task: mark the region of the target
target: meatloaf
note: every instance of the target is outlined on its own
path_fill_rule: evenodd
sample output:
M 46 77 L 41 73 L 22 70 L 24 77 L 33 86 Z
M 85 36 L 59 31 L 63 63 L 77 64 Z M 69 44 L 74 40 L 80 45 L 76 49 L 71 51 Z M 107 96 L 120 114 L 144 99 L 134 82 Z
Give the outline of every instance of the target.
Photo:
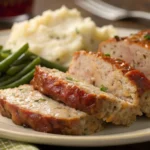
M 11 118 L 15 124 L 20 125 L 27 127 L 31 127 L 33 129 L 37 131 L 43 132 L 60 134 L 79 135 L 92 134 L 99 131 L 104 128 L 102 126 L 102 121 L 99 120 L 95 117 L 78 110 L 76 110 L 56 101 L 52 100 L 52 99 L 45 96 L 38 91 L 34 90 L 32 86 L 30 85 L 23 85 L 16 88 L 10 89 L 0 90 L 0 111 L 2 115 Z
M 56 100 L 60 101 L 71 107 L 85 112 L 91 115 L 96 115 L 98 119 L 102 119 L 107 122 L 111 122 L 115 124 L 129 125 L 130 124 L 136 120 L 136 116 L 140 113 L 139 108 L 138 101 L 126 101 L 115 96 L 109 93 L 104 92 L 98 87 L 96 87 L 91 84 L 79 80 L 75 78 L 70 74 L 61 72 L 61 71 L 55 69 L 51 69 L 43 67 L 37 66 L 35 71 L 34 76 L 31 82 L 34 88 Z
M 114 58 L 118 58 L 122 59 L 138 70 L 139 70 L 145 74 L 148 79 L 150 79 L 150 40 L 150 30 L 143 30 L 135 34 L 131 34 L 130 36 L 126 37 L 120 37 L 116 36 L 116 37 L 105 41 L 100 43 L 99 47 L 99 51 L 104 52 L 102 53 L 108 54 L 112 57 Z
M 141 104 L 140 105 L 142 112 L 146 113 L 147 116 L 150 116 L 150 83 L 143 73 L 135 69 L 128 64 L 124 61 L 120 59 L 114 59 L 110 57 L 111 56 L 107 54 L 103 55 L 101 52 L 96 53 L 81 51 L 75 53 L 73 59 L 69 68 L 68 72 L 73 75 L 77 78 L 81 80 L 83 80 L 100 88 L 106 92 L 111 93 L 116 96 L 126 101 L 134 103 Z

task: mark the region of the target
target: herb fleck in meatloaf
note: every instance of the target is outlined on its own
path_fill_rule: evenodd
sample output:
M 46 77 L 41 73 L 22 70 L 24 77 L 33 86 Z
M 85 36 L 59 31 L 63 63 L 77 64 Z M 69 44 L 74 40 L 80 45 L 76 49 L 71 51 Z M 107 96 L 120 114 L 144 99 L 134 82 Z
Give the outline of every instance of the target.
M 78 135 L 91 134 L 100 131 L 102 128 L 102 122 L 93 116 L 90 116 L 85 113 L 66 106 L 43 95 L 39 92 L 33 89 L 34 88 L 30 85 L 23 85 L 19 87 L 11 89 L 1 90 L 0 91 L 0 111 L 2 115 L 11 118 L 15 124 L 30 127 L 35 130 L 43 132 L 53 133 L 64 134 Z
M 111 93 L 116 96 L 122 99 L 131 103 L 138 103 L 140 100 L 141 110 L 148 116 L 150 116 L 150 83 L 143 73 L 133 68 L 125 62 L 123 60 L 117 59 L 112 59 L 109 54 L 102 55 L 104 54 L 100 53 L 95 53 L 82 51 L 80 52 L 76 52 L 74 55 L 73 59 L 69 68 L 68 72 L 73 75 L 77 78 L 81 80 L 83 80 L 96 86 L 99 87 L 109 93 Z
M 145 31 L 141 31 L 135 34 L 129 35 L 131 36 L 120 38 L 122 37 L 117 37 L 107 40 L 103 42 L 99 45 L 99 51 L 100 51 L 106 54 L 110 54 L 112 58 L 118 58 L 122 59 L 138 70 L 139 70 L 145 74 L 148 79 L 150 79 L 150 40 L 150 30 L 143 30 Z
M 107 122 L 111 122 L 115 124 L 119 124 L 128 125 L 135 121 L 137 114 L 141 114 L 140 113 L 137 101 L 126 101 L 116 97 L 110 93 L 106 93 L 100 90 L 101 89 L 90 84 L 83 82 L 80 81 L 75 78 L 73 78 L 70 74 L 64 73 L 55 69 L 51 69 L 43 67 L 37 66 L 36 69 L 33 80 L 31 82 L 34 88 L 56 100 L 60 101 L 71 107 L 88 113 L 89 114 L 95 115 L 100 119 L 102 119 Z

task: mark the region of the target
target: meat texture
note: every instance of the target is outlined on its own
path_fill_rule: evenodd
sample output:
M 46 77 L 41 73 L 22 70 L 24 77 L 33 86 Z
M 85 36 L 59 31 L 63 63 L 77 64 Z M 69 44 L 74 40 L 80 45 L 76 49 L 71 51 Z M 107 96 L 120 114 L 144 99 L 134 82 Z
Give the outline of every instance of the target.
M 2 90 L 0 90 L 0 111 L 2 115 L 11 118 L 15 124 L 20 125 L 27 127 L 31 127 L 33 129 L 37 131 L 44 132 L 60 134 L 79 135 L 92 134 L 98 132 L 103 129 L 102 125 L 102 121 L 98 120 L 95 116 L 91 116 L 81 111 L 76 110 L 56 101 L 52 100 L 52 99 L 45 96 L 39 92 L 33 89 L 34 88 L 30 85 L 22 85 L 17 88 Z
M 56 100 L 60 101 L 71 107 L 85 112 L 91 115 L 95 115 L 100 119 L 102 119 L 107 122 L 111 122 L 115 124 L 119 124 L 128 125 L 135 121 L 138 114 L 141 114 L 139 108 L 138 101 L 126 101 L 114 96 L 112 94 L 101 91 L 99 87 L 96 87 L 91 84 L 81 81 L 76 78 L 74 78 L 71 74 L 65 73 L 62 72 L 55 69 L 50 69 L 43 67 L 37 66 L 35 72 L 33 80 L 31 82 L 34 88 Z
M 69 68 L 68 72 L 80 80 L 83 80 L 98 87 L 99 87 L 106 92 L 110 93 L 120 98 L 133 104 L 133 103 L 137 103 L 140 107 L 142 112 L 146 113 L 147 116 L 150 116 L 150 82 L 145 76 L 143 73 L 135 69 L 128 64 L 124 61 L 120 59 L 115 59 L 111 58 L 109 54 L 105 54 L 105 55 L 100 52 L 96 53 L 81 51 L 75 53 L 73 59 Z
M 118 58 L 122 59 L 138 70 L 139 70 L 145 74 L 148 79 L 150 79 L 150 40 L 150 30 L 143 30 L 135 34 L 131 34 L 130 36 L 121 38 L 121 37 L 116 36 L 116 37 L 105 41 L 100 43 L 99 47 L 99 51 L 100 51 L 106 54 L 111 54 L 109 55 L 113 58 Z

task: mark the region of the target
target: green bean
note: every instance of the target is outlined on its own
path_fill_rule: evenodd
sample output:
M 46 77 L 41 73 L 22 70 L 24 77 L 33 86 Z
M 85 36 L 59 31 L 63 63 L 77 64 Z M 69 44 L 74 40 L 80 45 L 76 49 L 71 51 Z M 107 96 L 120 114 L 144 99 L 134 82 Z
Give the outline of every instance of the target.
M 6 58 L 11 54 L 11 50 L 5 50 L 7 51 L 3 50 L 0 50 L 0 61 L 4 60 Z
M 2 51 L 0 52 L 7 53 L 11 54 L 11 50 L 9 49 L 4 50 L 6 49 L 2 49 Z
M 20 85 L 27 84 L 32 80 L 34 73 L 35 69 L 33 69 L 25 75 L 20 79 L 12 83 L 5 86 L 0 87 L 2 89 L 9 88 L 18 87 Z
M 1 57 L 5 58 L 9 56 L 11 54 L 6 52 L 7 53 L 3 52 L 2 52 L 0 53 Z
M 4 52 L 0 52 L 0 56 L 2 60 L 3 59 L 7 58 L 10 54 L 11 53 Z
M 24 63 L 26 64 L 16 65 L 18 66 L 12 66 L 7 70 L 6 74 L 12 76 L 14 75 L 20 71 L 26 66 L 27 66 L 28 63 Z
M 4 46 L 0 45 L 0 51 L 4 48 L 2 47 Z
M 34 68 L 35 68 L 36 65 L 40 64 L 40 58 L 38 57 L 36 58 L 29 64 L 20 72 L 16 75 L 15 75 L 9 79 L 5 81 L 0 83 L 0 87 L 11 83 L 17 80 L 26 74 L 31 70 Z
M 4 60 L 4 58 L 0 56 L 0 61 Z
M 49 68 L 55 68 L 61 71 L 66 72 L 67 71 L 67 67 L 62 66 L 53 62 L 48 61 L 42 58 L 41 59 L 41 65 Z
M 44 66 L 50 68 L 55 68 L 61 71 L 66 72 L 68 68 L 60 65 L 56 63 L 48 61 L 47 60 L 40 57 L 41 59 L 41 66 Z M 36 56 L 38 55 L 31 53 L 33 52 L 29 52 L 30 54 L 31 55 Z
M 11 54 L 10 49 L 9 51 L 5 51 L 1 50 L 0 53 L 0 61 L 4 60 L 6 58 Z
M 6 71 L 13 62 L 19 57 L 21 56 L 19 55 L 22 55 L 28 48 L 29 47 L 28 44 L 23 45 L 17 52 L 16 52 L 12 54 L 2 61 L 0 63 L 0 71 L 4 72 L 5 71 Z
M 8 80 L 11 76 L 5 75 L 4 75 L 0 78 L 0 82 L 3 82 Z
M 64 67 L 60 65 L 53 62 L 48 61 L 42 58 L 41 59 L 41 65 L 49 68 L 55 68 L 60 70 L 64 72 L 67 71 L 67 67 Z M 24 63 L 25 60 L 30 59 L 35 59 L 33 58 L 37 57 L 37 55 L 32 53 L 33 52 L 26 51 L 28 52 L 26 52 L 17 60 L 12 64 L 15 65 L 16 65 Z
M 12 65 L 18 65 L 22 64 L 26 61 L 27 63 L 28 60 L 31 61 L 30 57 L 31 53 L 30 55 L 29 51 L 27 51 L 21 55 Z
M 4 75 L 2 74 L 4 73 L 0 72 L 0 77 Z

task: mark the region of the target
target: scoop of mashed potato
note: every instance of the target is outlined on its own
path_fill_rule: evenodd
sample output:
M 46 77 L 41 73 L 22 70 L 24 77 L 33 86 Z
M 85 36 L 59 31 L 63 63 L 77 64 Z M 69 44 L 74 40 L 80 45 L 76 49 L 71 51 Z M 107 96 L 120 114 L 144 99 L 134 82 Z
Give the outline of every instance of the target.
M 24 44 L 29 42 L 29 50 L 34 53 L 48 60 L 62 65 L 67 67 L 71 61 L 73 53 L 76 51 L 82 50 L 93 51 L 97 51 L 99 43 L 104 40 L 108 39 L 116 34 L 115 28 L 111 25 L 101 27 L 97 27 L 93 20 L 89 17 L 83 18 L 80 13 L 77 9 L 69 9 L 63 5 L 61 8 L 54 11 L 50 10 L 45 11 L 41 16 L 37 16 L 29 20 L 23 22 L 15 23 L 12 27 L 10 35 L 5 45 L 5 49 L 12 49 L 12 52 L 14 52 Z

